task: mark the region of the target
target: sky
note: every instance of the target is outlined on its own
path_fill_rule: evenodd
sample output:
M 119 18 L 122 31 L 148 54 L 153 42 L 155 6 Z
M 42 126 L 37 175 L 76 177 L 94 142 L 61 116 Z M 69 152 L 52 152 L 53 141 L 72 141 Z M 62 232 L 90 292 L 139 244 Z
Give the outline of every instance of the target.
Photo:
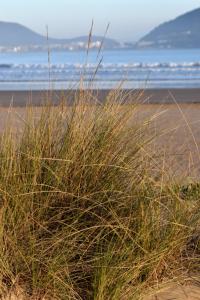
M 68 38 L 88 34 L 91 23 L 93 18 L 95 24 L 94 29 L 94 34 L 103 35 L 107 24 L 110 23 L 110 27 L 107 36 L 112 37 L 120 41 L 127 41 L 132 42 L 136 41 L 150 30 L 161 23 L 172 19 L 181 14 L 194 9 L 200 7 L 200 0 L 27 0 L 1 0 L 0 13 L 0 20 L 20 23 L 42 34 L 46 34 L 46 25 L 48 25 L 49 31 L 49 35 L 53 37 Z

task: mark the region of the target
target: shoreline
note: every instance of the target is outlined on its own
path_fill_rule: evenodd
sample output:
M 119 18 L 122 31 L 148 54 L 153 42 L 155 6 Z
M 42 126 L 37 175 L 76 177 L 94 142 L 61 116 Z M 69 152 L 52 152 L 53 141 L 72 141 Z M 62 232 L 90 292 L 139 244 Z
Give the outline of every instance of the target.
M 160 104 L 172 104 L 176 102 L 174 100 L 175 98 L 177 103 L 200 103 L 200 88 L 188 89 L 154 89 L 138 90 L 140 89 L 132 90 L 122 90 L 121 92 L 125 94 L 126 101 L 132 101 L 134 96 L 139 103 Z M 23 107 L 30 103 L 34 106 L 42 106 L 47 98 L 48 93 L 50 93 L 52 99 L 52 103 L 56 105 L 59 103 L 60 99 L 68 99 L 69 101 L 73 101 L 74 97 L 78 90 L 54 90 L 49 92 L 44 90 L 32 91 L 19 91 L 0 91 L 0 106 L 4 107 L 8 107 L 11 105 L 17 107 Z M 98 90 L 91 90 L 91 93 L 99 97 L 97 98 L 102 102 L 111 90 L 107 89 L 103 90 L 102 89 Z

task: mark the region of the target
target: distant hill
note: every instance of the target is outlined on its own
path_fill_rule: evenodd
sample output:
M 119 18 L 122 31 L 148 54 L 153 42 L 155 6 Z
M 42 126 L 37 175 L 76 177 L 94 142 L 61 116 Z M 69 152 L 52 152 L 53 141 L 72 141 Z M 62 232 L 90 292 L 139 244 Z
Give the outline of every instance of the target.
M 5 22 L 0 22 L 0 47 L 7 47 L 28 46 L 28 47 L 37 45 L 38 46 L 47 45 L 47 38 L 39 34 L 24 26 L 17 23 Z M 63 39 L 49 38 L 49 43 L 52 45 L 67 45 L 70 47 L 75 46 L 79 47 L 83 46 L 84 47 L 88 40 L 88 36 L 82 36 L 77 38 L 67 39 Z M 120 46 L 118 42 L 112 39 L 105 38 L 104 43 L 104 48 L 116 48 Z M 92 36 L 92 43 L 98 43 L 102 40 L 102 36 Z
M 200 8 L 182 15 L 171 21 L 164 23 L 157 27 L 148 34 L 141 39 L 136 45 L 139 48 L 200 48 Z

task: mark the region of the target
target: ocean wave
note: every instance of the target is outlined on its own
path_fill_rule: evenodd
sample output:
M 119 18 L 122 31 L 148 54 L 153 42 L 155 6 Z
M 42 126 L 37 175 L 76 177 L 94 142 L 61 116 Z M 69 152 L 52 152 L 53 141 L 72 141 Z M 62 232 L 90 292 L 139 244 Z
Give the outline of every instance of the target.
M 8 69 L 12 68 L 13 65 L 11 64 L 0 64 L 0 69 Z
M 86 64 L 82 63 L 78 63 L 70 64 L 72 63 L 58 64 L 50 64 L 52 65 L 46 64 L 0 64 L 0 69 L 8 69 L 31 70 L 48 70 L 46 69 L 59 70 L 72 69 L 76 70 L 91 69 L 96 69 L 98 66 L 98 69 L 110 70 L 117 70 L 146 69 L 181 69 L 189 69 L 187 68 L 196 69 L 200 69 L 200 61 L 198 62 L 180 62 L 182 63 L 174 62 L 169 62 L 163 63 L 157 62 L 141 63 L 143 62 L 123 63 L 101 63 L 99 66 L 98 63 L 90 63 Z
M 53 82 L 79 82 L 82 75 L 84 79 L 90 81 L 91 79 L 96 82 L 110 81 L 115 82 L 120 82 L 123 80 L 133 82 L 156 82 L 158 81 L 165 82 L 181 80 L 181 82 L 200 82 L 200 62 L 184 62 L 180 63 L 174 62 L 162 63 L 158 62 L 140 63 L 141 62 L 125 63 L 120 62 L 118 63 L 101 63 L 99 67 L 97 63 L 90 63 L 86 64 L 80 63 L 71 63 L 51 64 L 50 66 L 47 64 L 34 63 L 30 64 L 10 64 L 4 63 L 0 64 L 0 82 L 45 82 L 49 80 L 49 74 Z M 96 72 L 97 67 L 98 67 L 98 71 Z

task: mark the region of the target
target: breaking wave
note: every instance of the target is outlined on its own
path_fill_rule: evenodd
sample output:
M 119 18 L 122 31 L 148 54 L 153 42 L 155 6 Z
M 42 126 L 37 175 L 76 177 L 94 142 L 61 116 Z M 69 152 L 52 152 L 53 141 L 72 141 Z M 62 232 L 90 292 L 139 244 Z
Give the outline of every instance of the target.
M 115 83 L 125 80 L 129 82 L 129 87 L 134 88 L 138 84 L 147 82 L 151 84 L 149 85 L 162 87 L 169 86 L 199 86 L 200 82 L 200 61 L 194 62 L 168 62 L 164 63 L 157 62 L 141 63 L 143 62 L 123 63 L 101 63 L 99 66 L 98 63 L 90 63 L 86 64 L 80 63 L 60 63 L 48 65 L 47 63 L 42 64 L 38 63 L 26 64 L 21 63 L 17 64 L 9 64 L 5 63 L 0 64 L 0 83 L 19 83 L 26 82 L 37 83 L 48 82 L 50 77 L 53 82 L 79 82 L 82 75 L 84 75 L 84 80 L 88 81 L 92 80 L 99 83 L 99 85 L 106 82 L 110 86 Z
M 185 62 L 179 63 L 173 62 L 159 63 L 161 62 L 144 63 L 140 62 L 128 63 L 101 63 L 98 67 L 100 70 L 101 68 L 110 70 L 111 69 L 165 69 L 173 69 L 196 68 L 200 68 L 200 61 L 198 62 Z M 27 69 L 31 70 L 31 69 L 35 70 L 40 69 L 38 70 L 45 69 L 49 69 L 49 65 L 47 64 L 0 64 L 0 69 Z M 82 69 L 87 68 L 92 69 L 97 68 L 97 64 L 93 63 L 83 64 L 79 63 L 71 64 L 65 63 L 67 64 L 54 64 L 50 65 L 51 69 Z

